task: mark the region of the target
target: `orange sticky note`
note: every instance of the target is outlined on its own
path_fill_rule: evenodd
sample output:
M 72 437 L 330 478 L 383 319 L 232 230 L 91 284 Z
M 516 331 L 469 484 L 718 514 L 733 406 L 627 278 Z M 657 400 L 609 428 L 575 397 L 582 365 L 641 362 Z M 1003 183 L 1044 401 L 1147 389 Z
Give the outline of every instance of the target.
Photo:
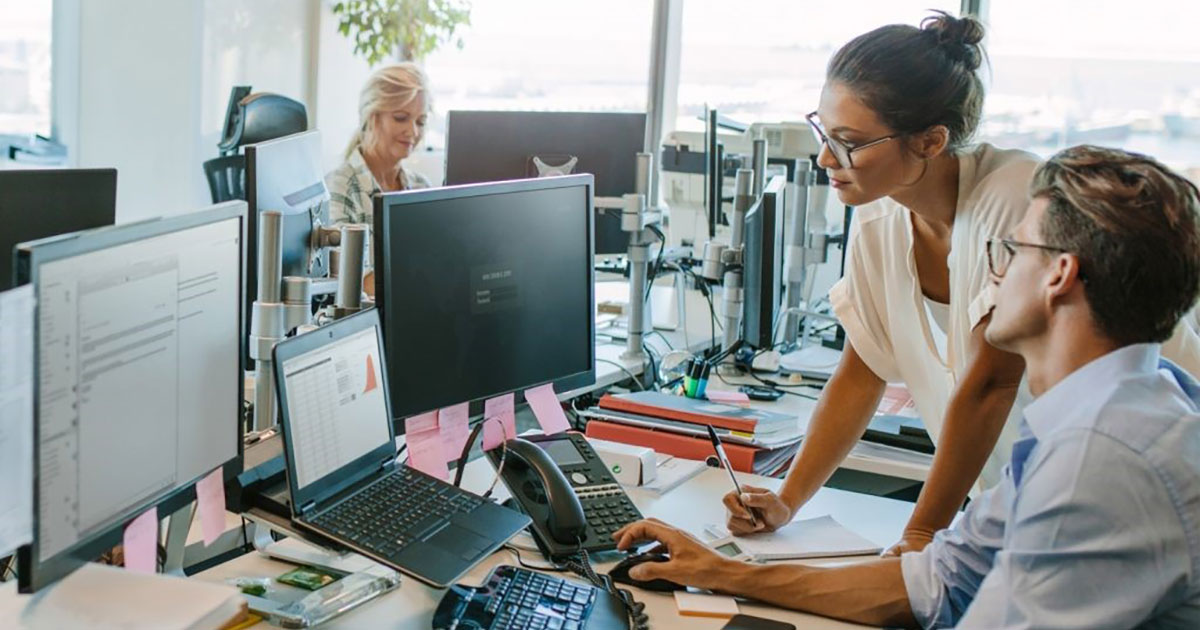
M 224 491 L 222 469 L 218 467 L 198 482 L 196 486 L 198 509 L 205 545 L 211 545 L 220 535 L 224 529 L 225 496 Z
M 525 391 L 525 397 L 545 434 L 550 435 L 569 430 L 570 426 L 559 402 L 556 397 L 552 384 L 548 383 Z
M 444 445 L 444 452 L 448 461 L 456 460 L 459 456 L 469 437 L 469 403 L 461 403 L 450 407 L 444 408 L 438 411 L 438 424 Z
M 484 407 L 483 450 L 490 450 L 499 446 L 505 441 L 516 436 L 514 401 L 514 394 L 510 393 L 485 401 Z
M 125 566 L 127 570 L 146 573 L 156 573 L 157 566 L 158 524 L 157 507 L 152 507 L 129 523 L 126 527 L 123 534 L 123 543 Z

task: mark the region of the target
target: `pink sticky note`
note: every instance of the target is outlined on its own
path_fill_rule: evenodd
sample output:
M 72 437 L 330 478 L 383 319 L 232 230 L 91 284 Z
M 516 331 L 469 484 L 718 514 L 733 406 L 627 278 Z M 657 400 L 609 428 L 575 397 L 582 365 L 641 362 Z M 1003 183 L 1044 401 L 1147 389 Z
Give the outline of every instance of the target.
M 483 450 L 490 450 L 498 446 L 503 442 L 516 436 L 514 404 L 514 394 L 510 393 L 485 401 L 484 407 Z
M 747 394 L 737 391 L 729 391 L 708 389 L 705 394 L 710 401 L 717 402 L 740 403 L 749 403 L 750 400 Z
M 450 407 L 444 408 L 438 411 L 438 424 L 444 444 L 444 452 L 449 461 L 455 460 L 459 457 L 464 446 L 469 438 L 469 403 L 461 403 Z
M 564 413 L 556 397 L 552 384 L 547 384 L 525 390 L 524 395 L 540 425 L 545 433 L 549 435 L 569 430 L 570 426 Z
M 225 497 L 223 483 L 222 468 L 217 468 L 197 483 L 196 488 L 199 515 L 201 522 L 205 545 L 211 545 L 220 535 L 224 529 Z
M 450 480 L 446 464 L 447 460 L 440 433 L 435 426 L 434 429 L 415 432 L 406 432 L 407 447 L 409 454 L 409 465 L 420 471 L 446 481 Z
M 434 411 L 407 418 L 405 422 L 406 434 L 422 432 L 438 428 L 438 412 Z
M 124 530 L 123 539 L 125 566 L 127 570 L 152 574 L 156 572 L 157 566 L 158 524 L 157 507 L 152 507 L 129 523 Z

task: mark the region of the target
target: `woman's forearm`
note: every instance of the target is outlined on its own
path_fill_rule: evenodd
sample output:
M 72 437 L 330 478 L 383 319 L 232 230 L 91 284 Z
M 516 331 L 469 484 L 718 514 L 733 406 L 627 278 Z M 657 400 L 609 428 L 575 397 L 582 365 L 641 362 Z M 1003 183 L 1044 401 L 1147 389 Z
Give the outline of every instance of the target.
M 780 491 L 780 496 L 794 511 L 807 502 L 835 471 L 862 435 L 882 397 L 886 384 L 870 370 L 848 343 L 841 362 L 823 391 L 813 413 L 799 453 Z
M 998 350 L 982 339 L 987 319 L 973 333 L 973 360 L 953 394 L 948 405 L 933 464 L 905 533 L 928 536 L 948 526 L 961 506 L 996 444 L 1010 412 L 1024 372 L 1024 362 L 1020 357 Z

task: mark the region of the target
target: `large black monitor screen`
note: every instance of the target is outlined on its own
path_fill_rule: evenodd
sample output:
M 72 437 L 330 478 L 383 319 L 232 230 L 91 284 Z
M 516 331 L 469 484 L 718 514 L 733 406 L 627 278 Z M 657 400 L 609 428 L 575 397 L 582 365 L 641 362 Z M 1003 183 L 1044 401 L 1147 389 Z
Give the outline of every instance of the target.
M 617 197 L 636 192 L 636 154 L 645 150 L 646 115 L 642 113 L 450 111 L 447 120 L 447 145 L 446 184 L 451 185 L 542 177 L 555 173 L 577 174 L 588 173 L 594 176 L 596 196 Z M 628 234 L 621 231 L 619 210 L 604 210 L 599 215 L 595 225 L 597 255 L 623 253 L 627 250 Z
M 561 390 L 594 382 L 594 349 L 591 175 L 585 175 L 385 194 L 377 199 L 375 212 L 377 299 L 383 322 L 393 415 L 397 418 L 551 382 Z
M 776 320 L 783 295 L 782 286 L 784 238 L 783 229 L 785 178 L 778 175 L 768 183 L 759 201 L 747 212 L 745 224 L 744 298 L 743 307 L 743 340 L 747 345 L 764 350 L 772 348 Z
M 16 244 L 113 224 L 115 218 L 117 175 L 116 169 L 36 169 L 32 170 L 0 170 L 0 282 L 0 291 L 12 288 L 14 281 L 14 248 Z

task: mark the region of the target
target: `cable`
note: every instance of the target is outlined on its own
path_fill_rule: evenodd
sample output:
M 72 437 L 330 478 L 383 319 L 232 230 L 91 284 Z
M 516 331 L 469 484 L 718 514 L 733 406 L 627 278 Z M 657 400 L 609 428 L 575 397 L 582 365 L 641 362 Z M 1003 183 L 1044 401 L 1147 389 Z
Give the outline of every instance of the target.
M 651 387 L 657 389 L 659 379 L 658 360 L 656 358 L 654 353 L 647 344 L 643 340 L 642 349 L 647 355 L 649 362 L 649 366 L 651 377 Z
M 453 485 L 457 488 L 461 486 L 462 479 L 471 450 L 488 421 L 493 421 L 500 424 L 502 436 L 500 459 L 496 467 L 495 474 L 487 491 L 482 494 L 482 498 L 490 498 L 503 472 L 507 456 L 507 441 L 517 436 L 509 436 L 501 419 L 497 417 L 486 418 L 476 425 L 469 435 L 456 464 L 455 476 Z
M 565 567 L 560 565 L 551 564 L 542 566 L 529 564 L 525 562 L 520 549 L 510 544 L 505 544 L 504 548 L 512 553 L 516 558 L 518 563 L 522 568 L 539 571 L 566 572 L 569 570 Z
M 640 381 L 637 376 L 632 373 L 628 368 L 614 361 L 601 358 L 596 358 L 596 361 L 615 366 L 623 372 L 636 383 L 639 391 L 645 391 L 645 388 Z
M 637 601 L 628 589 L 616 587 L 611 578 L 607 575 L 601 576 L 596 573 L 592 565 L 588 552 L 582 548 L 582 540 L 578 540 L 580 547 L 576 554 L 566 559 L 564 564 L 570 571 L 592 583 L 596 587 L 616 597 L 624 606 L 633 630 L 649 630 L 649 619 L 645 612 L 645 604 Z
M 675 348 L 668 338 L 659 330 L 651 330 L 646 336 L 657 334 L 666 345 L 669 350 L 675 350 Z M 686 330 L 686 326 L 684 329 Z
M 648 275 L 648 279 L 645 294 L 645 299 L 649 298 L 654 281 L 657 277 L 663 263 L 663 257 L 666 246 L 666 240 L 662 231 L 655 225 L 648 225 L 648 229 L 654 233 L 659 240 L 660 246 L 656 260 Z

